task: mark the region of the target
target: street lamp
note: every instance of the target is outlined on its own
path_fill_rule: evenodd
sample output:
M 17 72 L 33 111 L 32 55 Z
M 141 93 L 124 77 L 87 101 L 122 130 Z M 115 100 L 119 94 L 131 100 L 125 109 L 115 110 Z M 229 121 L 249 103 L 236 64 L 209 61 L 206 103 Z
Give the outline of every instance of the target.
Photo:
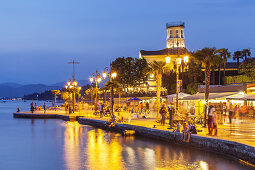
M 117 73 L 116 72 L 112 72 L 114 73 L 111 73 L 111 78 L 114 79 L 117 77 Z
M 107 72 L 105 70 L 102 75 L 105 80 L 107 76 Z
M 184 56 L 182 59 L 178 54 L 177 58 L 175 58 L 176 70 L 176 101 L 175 112 L 177 115 L 179 107 L 178 106 L 178 96 L 181 88 L 182 80 L 179 80 L 179 73 L 180 67 L 182 64 L 183 62 L 186 66 L 189 61 L 189 57 L 188 56 Z M 170 128 L 174 127 L 173 126 L 173 116 L 171 111 L 170 119 L 171 123 L 170 121 Z M 165 58 L 166 60 L 166 64 L 170 64 L 171 61 L 171 57 L 167 57 Z
M 113 113 L 114 99 L 114 94 L 113 85 L 113 81 L 117 76 L 117 72 L 113 71 L 114 70 L 107 68 L 109 67 L 105 67 L 103 74 L 102 73 L 104 80 L 107 76 L 107 72 L 108 74 L 110 84 L 111 82 L 110 91 L 110 95 L 111 95 L 110 99 L 111 109 L 111 113 Z
M 81 88 L 75 80 L 71 81 L 73 82 L 69 81 L 68 81 L 66 85 L 65 84 L 66 91 L 72 94 L 72 99 L 73 111 L 71 112 L 75 113 L 75 102 L 76 104 L 75 98 L 75 96 L 76 92 L 78 95 L 79 93 L 81 89 Z
M 95 93 L 95 104 L 94 102 L 95 108 L 95 112 L 97 109 L 97 90 L 98 82 L 99 84 L 102 80 L 102 78 L 101 78 L 99 73 L 98 72 L 97 70 L 95 74 L 92 74 L 92 76 L 90 78 L 91 83 L 93 83 L 94 80 L 96 84 L 95 90 L 96 88 Z M 92 94 L 92 91 L 91 92 Z

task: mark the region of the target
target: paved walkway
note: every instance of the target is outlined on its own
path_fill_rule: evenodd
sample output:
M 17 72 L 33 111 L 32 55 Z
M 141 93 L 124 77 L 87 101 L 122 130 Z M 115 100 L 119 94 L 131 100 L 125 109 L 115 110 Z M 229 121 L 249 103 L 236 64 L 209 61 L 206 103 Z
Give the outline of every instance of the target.
M 255 120 L 242 120 L 244 121 L 233 120 L 234 123 L 230 124 L 218 125 L 218 135 L 216 136 L 211 136 L 207 135 L 208 131 L 206 128 L 202 128 L 200 124 L 195 127 L 199 130 L 202 130 L 202 132 L 198 132 L 198 135 L 221 139 L 234 141 L 249 145 L 255 147 Z M 137 119 L 132 119 L 130 123 L 129 124 L 127 120 L 123 122 L 123 123 L 152 128 L 156 125 L 156 129 L 166 130 L 169 131 L 173 131 L 169 129 L 168 120 L 166 121 L 166 125 L 161 127 L 160 123 L 156 123 L 155 118 L 146 118 L 148 119 L 140 118 L 135 118 Z M 110 118 L 108 117 L 101 118 L 98 116 L 92 115 L 93 111 L 89 110 L 91 111 L 86 111 L 86 114 L 82 113 L 69 114 L 72 116 L 83 116 L 89 118 L 104 120 L 108 120 Z M 46 114 L 56 114 L 67 115 L 67 114 L 64 110 L 52 111 L 48 110 L 50 111 L 46 111 Z M 36 111 L 33 113 L 38 114 L 44 114 L 44 112 L 42 111 Z M 30 112 L 25 112 L 28 113 L 32 113 Z

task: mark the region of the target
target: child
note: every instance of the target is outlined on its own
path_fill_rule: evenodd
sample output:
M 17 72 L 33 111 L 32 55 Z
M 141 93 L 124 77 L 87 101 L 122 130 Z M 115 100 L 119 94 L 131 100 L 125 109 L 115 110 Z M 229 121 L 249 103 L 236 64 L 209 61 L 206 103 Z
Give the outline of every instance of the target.
M 181 125 L 180 125 L 178 120 L 176 127 L 177 128 L 173 130 L 174 134 L 174 136 L 176 136 L 176 132 L 178 132 L 179 134 L 180 130 Z
M 176 132 L 180 132 L 180 130 L 181 124 L 180 126 L 179 122 L 178 120 L 176 128 Z
M 188 135 L 188 131 L 189 129 L 187 124 L 185 123 L 183 123 L 183 131 L 182 129 L 183 135 L 183 141 L 186 141 Z

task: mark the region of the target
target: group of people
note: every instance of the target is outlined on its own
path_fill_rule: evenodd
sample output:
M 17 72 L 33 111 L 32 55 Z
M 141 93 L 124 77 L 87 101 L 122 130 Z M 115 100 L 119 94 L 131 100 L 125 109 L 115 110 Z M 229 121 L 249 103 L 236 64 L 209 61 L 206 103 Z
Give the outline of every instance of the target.
M 220 119 L 222 122 L 223 123 L 228 123 L 232 124 L 233 123 L 233 119 L 237 119 L 242 120 L 246 118 L 255 118 L 255 111 L 253 106 L 248 106 L 245 104 L 239 105 L 241 104 L 236 103 L 234 104 L 229 100 L 226 101 L 228 102 L 213 103 L 210 105 L 214 105 L 216 111 L 220 117 Z
M 107 104 L 101 103 L 99 106 L 100 119 L 101 118 L 104 116 L 109 116 L 110 114 L 110 110 L 109 106 L 105 105 Z
M 150 110 L 150 106 L 149 102 L 138 102 L 140 103 L 134 102 L 130 102 L 130 101 L 125 104 L 127 105 L 124 105 L 123 110 L 126 111 L 130 112 L 131 113 L 137 113 L 141 114 L 144 113 L 148 114 Z
M 37 105 L 39 104 L 32 102 L 31 101 L 30 108 L 31 113 L 34 113 L 34 111 L 39 110 L 39 111 L 43 108 L 40 106 Z M 46 103 L 44 103 L 43 110 L 44 108 L 44 113 L 46 113 L 47 107 Z
M 165 126 L 163 125 L 165 125 L 165 121 L 167 116 L 168 113 L 169 115 L 169 124 L 170 126 L 172 121 L 173 122 L 174 106 L 172 104 L 167 107 L 166 108 L 166 104 L 164 103 L 163 103 L 159 111 L 159 112 L 161 115 L 161 125 Z
M 189 142 L 191 135 L 192 134 L 197 134 L 197 131 L 195 125 L 192 125 L 189 121 L 188 124 L 184 122 L 182 128 L 183 138 L 183 142 Z M 180 133 L 181 131 L 181 125 L 179 121 L 178 121 L 175 129 L 174 130 L 174 135 L 175 137 L 177 132 Z
M 105 126 L 108 127 L 115 127 L 116 123 L 117 125 L 118 117 L 117 119 L 116 115 L 112 114 L 111 118 L 105 123 Z

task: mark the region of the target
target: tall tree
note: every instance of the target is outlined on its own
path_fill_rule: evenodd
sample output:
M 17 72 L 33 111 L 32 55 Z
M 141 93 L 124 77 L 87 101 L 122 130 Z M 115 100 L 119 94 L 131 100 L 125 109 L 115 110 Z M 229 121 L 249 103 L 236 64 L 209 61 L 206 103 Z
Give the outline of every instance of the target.
M 215 49 L 217 48 L 207 48 L 207 47 L 193 53 L 193 56 L 196 62 L 203 65 L 202 66 L 205 68 L 205 97 L 206 109 L 204 115 L 204 122 L 206 122 L 206 112 L 207 114 L 208 104 L 209 95 L 210 79 L 211 67 L 214 66 L 216 61 L 218 60 L 219 56 L 218 54 L 217 56 L 218 50 Z M 206 127 L 206 123 L 204 124 Z
M 156 100 L 157 108 L 157 120 L 159 117 L 160 101 L 161 92 L 162 80 L 162 76 L 164 72 L 166 72 L 167 68 L 166 70 L 166 63 L 162 61 L 155 61 L 155 60 L 150 64 L 151 72 L 155 75 L 156 81 L 156 90 L 157 96 L 156 94 L 157 98 Z
M 148 74 L 150 70 L 147 62 L 146 59 L 142 58 L 138 58 L 140 59 L 135 59 L 134 68 L 133 72 L 134 70 L 135 81 L 135 85 L 141 85 L 139 84 L 144 83 L 146 82 L 148 78 Z
M 239 67 L 240 61 L 240 59 L 243 59 L 243 56 L 242 51 L 235 51 L 233 55 L 233 60 L 237 60 L 237 64 Z
M 120 58 L 116 58 L 115 61 L 112 62 L 111 65 L 112 70 L 116 71 L 118 75 L 116 79 L 116 81 L 123 87 L 121 88 L 134 87 L 141 84 L 140 83 L 146 82 L 147 79 L 148 65 L 146 60 L 142 58 L 143 59 L 135 59 L 130 57 L 124 58 L 126 57 L 118 57 Z
M 245 61 L 249 55 L 250 58 L 251 54 L 250 49 L 243 49 L 242 51 L 242 55 L 244 58 Z
M 223 48 L 219 50 L 219 57 L 217 62 L 219 77 L 219 86 L 221 83 L 221 71 L 220 71 L 223 64 L 224 71 L 223 74 L 223 77 L 225 77 L 225 70 L 228 57 L 229 58 L 231 58 L 231 54 L 228 50 L 228 49 Z

